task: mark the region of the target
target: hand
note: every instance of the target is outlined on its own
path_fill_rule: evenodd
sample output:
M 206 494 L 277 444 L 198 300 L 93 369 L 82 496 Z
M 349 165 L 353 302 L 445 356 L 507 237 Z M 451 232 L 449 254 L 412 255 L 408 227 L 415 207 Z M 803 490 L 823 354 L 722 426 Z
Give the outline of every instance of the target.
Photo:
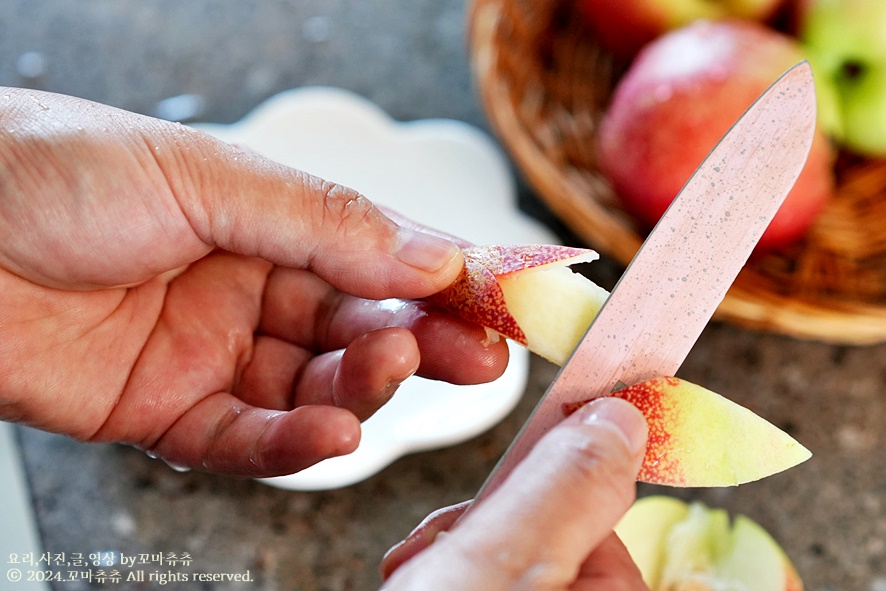
M 615 398 L 600 398 L 581 408 L 539 441 L 535 448 L 501 485 L 467 514 L 470 502 L 444 509 L 428 517 L 408 538 L 388 552 L 381 566 L 386 591 L 406 589 L 439 590 L 563 590 L 638 591 L 647 589 L 627 551 L 612 529 L 635 499 L 635 480 L 645 452 L 647 428 L 643 414 L 629 403 Z
M 135 445 L 177 465 L 243 476 L 268 476 L 294 472 L 326 458 L 354 450 L 360 437 L 359 422 L 374 413 L 412 373 L 459 383 L 484 382 L 499 376 L 508 362 L 505 342 L 491 343 L 484 330 L 413 300 L 440 290 L 454 280 L 464 263 L 455 243 L 395 223 L 362 195 L 226 144 L 196 130 L 69 97 L 18 89 L 0 89 L 0 346 L 0 417 L 89 441 L 117 441 Z

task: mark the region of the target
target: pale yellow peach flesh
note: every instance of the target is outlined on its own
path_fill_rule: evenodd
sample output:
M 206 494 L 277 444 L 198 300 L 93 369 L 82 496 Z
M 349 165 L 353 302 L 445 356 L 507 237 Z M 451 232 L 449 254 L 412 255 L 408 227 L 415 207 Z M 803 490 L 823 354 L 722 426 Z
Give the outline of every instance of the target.
M 627 548 L 648 586 L 654 588 L 661 579 L 666 559 L 667 537 L 674 525 L 686 519 L 689 512 L 688 505 L 679 499 L 665 496 L 656 496 L 637 500 L 618 525 L 615 531 Z
M 566 267 L 555 264 L 536 269 L 531 269 L 497 278 L 503 293 L 506 306 L 526 336 L 526 346 L 533 352 L 558 365 L 564 364 L 581 339 L 609 295 L 608 291 Z
M 731 522 L 725 510 L 708 508 L 699 502 L 688 504 L 671 497 L 657 495 L 639 499 L 614 529 L 640 569 L 644 580 L 651 591 L 719 591 L 725 589 L 764 591 L 802 591 L 803 585 L 788 557 L 770 534 L 749 518 L 739 515 Z
M 523 345 L 535 353 L 557 364 L 564 364 L 610 293 L 583 276 L 568 269 L 569 265 L 596 260 L 599 255 L 591 250 L 558 245 L 515 245 L 511 246 L 479 246 L 464 249 L 465 269 L 453 285 L 428 299 L 454 313 L 494 331 Z
M 654 379 L 616 391 L 612 395 L 629 401 L 643 412 L 650 428 L 646 454 L 637 479 L 643 482 L 680 487 L 712 487 L 733 486 L 761 479 L 796 466 L 811 457 L 811 453 L 789 435 L 749 410 L 705 388 L 677 378 L 665 377 Z

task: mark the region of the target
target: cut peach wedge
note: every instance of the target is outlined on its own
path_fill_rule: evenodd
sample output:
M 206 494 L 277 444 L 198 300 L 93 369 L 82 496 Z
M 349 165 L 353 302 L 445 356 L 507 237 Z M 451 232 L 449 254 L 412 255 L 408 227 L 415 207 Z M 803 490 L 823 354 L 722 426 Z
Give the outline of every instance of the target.
M 687 503 L 672 497 L 657 495 L 638 499 L 614 529 L 640 570 L 644 580 L 651 591 L 714 591 L 726 589 L 762 591 L 802 591 L 803 584 L 789 558 L 772 536 L 748 517 L 739 514 L 732 521 L 725 510 L 710 508 L 699 502 Z
M 749 410 L 705 388 L 679 378 L 660 377 L 613 392 L 612 396 L 627 400 L 639 408 L 647 419 L 649 432 L 646 454 L 638 478 L 642 482 L 680 487 L 708 487 L 733 486 L 761 479 L 796 466 L 811 457 L 811 453 L 789 435 Z M 583 403 L 579 403 L 563 409 L 567 415 Z
M 463 250 L 465 265 L 462 274 L 450 287 L 428 299 L 455 314 L 490 329 L 525 346 L 535 353 L 559 365 L 566 361 L 609 295 L 608 291 L 569 269 L 569 265 L 597 260 L 598 256 L 593 250 L 557 245 L 534 245 L 500 246 L 473 246 Z
M 608 297 L 608 292 L 580 274 L 568 269 L 569 265 L 596 260 L 599 256 L 591 250 L 556 245 L 530 245 L 526 246 L 483 246 L 464 249 L 465 267 L 458 279 L 447 289 L 428 299 L 454 313 L 520 343 L 539 355 L 559 365 L 565 363 Z M 684 487 L 732 486 L 760 479 L 797 465 L 810 457 L 810 452 L 784 432 L 750 411 L 709 390 L 677 378 L 658 378 L 610 394 L 630 401 L 643 412 L 649 425 L 649 440 L 645 460 L 638 479 L 650 483 Z M 570 412 L 584 403 L 579 403 L 563 410 Z M 588 391 L 589 397 L 601 394 Z

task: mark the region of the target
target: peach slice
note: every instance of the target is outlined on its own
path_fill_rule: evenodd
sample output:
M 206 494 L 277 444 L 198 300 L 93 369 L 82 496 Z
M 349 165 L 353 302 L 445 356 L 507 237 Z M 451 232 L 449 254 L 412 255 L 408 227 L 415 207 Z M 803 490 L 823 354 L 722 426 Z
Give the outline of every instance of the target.
M 642 411 L 650 427 L 646 453 L 638 478 L 642 482 L 681 487 L 696 487 L 733 486 L 761 479 L 796 466 L 811 457 L 811 453 L 790 436 L 753 412 L 707 389 L 679 378 L 662 376 L 616 391 L 612 395 L 629 401 Z M 563 409 L 568 414 L 584 403 L 576 403 Z
M 785 552 L 766 530 L 746 516 L 738 515 L 731 523 L 726 510 L 709 508 L 698 502 L 687 504 L 678 499 L 657 495 L 639 499 L 621 520 L 615 529 L 642 573 L 644 580 L 651 591 L 712 591 L 724 589 L 742 589 L 757 591 L 802 591 L 803 583 Z
M 493 245 L 470 247 L 463 250 L 465 266 L 461 276 L 450 287 L 428 299 L 455 314 L 490 329 L 525 346 L 535 353 L 559 365 L 565 362 L 602 306 L 610 293 L 583 276 L 570 270 L 569 265 L 596 260 L 599 255 L 591 250 L 558 245 L 528 245 L 506 246 Z
M 465 318 L 526 346 L 532 351 L 559 365 L 566 361 L 609 295 L 607 291 L 569 268 L 572 264 L 597 260 L 595 251 L 556 245 L 524 245 L 520 246 L 485 246 L 464 248 L 465 268 L 455 283 L 429 300 Z M 635 385 L 611 394 L 627 399 L 644 412 L 651 430 L 645 461 L 637 479 L 645 482 L 684 487 L 732 486 L 760 479 L 797 465 L 810 457 L 810 452 L 785 433 L 750 411 L 704 388 L 676 378 L 662 378 Z M 578 403 L 565 410 L 570 411 L 584 403 Z

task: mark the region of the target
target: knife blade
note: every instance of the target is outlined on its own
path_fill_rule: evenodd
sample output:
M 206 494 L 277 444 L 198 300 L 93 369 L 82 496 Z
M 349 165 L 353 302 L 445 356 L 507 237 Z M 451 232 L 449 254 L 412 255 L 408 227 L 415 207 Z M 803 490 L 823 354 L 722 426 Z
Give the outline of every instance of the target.
M 811 147 L 817 114 L 811 67 L 803 61 L 784 74 L 752 104 L 702 162 L 640 248 L 584 336 L 477 495 L 474 504 L 496 489 L 546 432 L 564 419 L 563 405 L 609 394 L 620 386 L 635 384 L 655 377 L 675 374 L 728 290 L 802 170 Z

